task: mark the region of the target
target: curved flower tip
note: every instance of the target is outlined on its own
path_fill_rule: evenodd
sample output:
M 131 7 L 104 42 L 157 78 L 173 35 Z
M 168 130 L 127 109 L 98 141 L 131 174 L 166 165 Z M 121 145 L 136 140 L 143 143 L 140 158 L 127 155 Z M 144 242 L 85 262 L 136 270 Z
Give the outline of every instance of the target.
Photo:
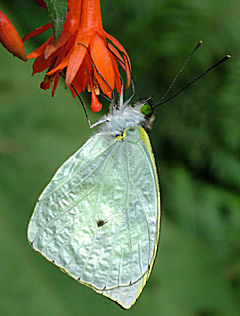
M 66 19 L 62 33 L 56 45 L 55 46 L 53 36 L 28 56 L 28 58 L 36 58 L 33 67 L 33 74 L 48 69 L 46 75 L 50 77 L 54 82 L 52 95 L 54 94 L 61 72 L 66 70 L 66 77 L 65 81 L 66 87 L 70 87 L 73 97 L 77 96 L 75 92 L 71 87 L 73 84 L 79 94 L 87 88 L 92 94 L 92 103 L 91 108 L 93 112 L 97 112 L 101 110 L 102 106 L 98 100 L 96 94 L 99 94 L 99 89 L 104 94 L 111 98 L 115 87 L 119 94 L 121 93 L 121 80 L 119 70 L 119 64 L 125 72 L 127 79 L 126 87 L 129 87 L 131 79 L 131 69 L 130 60 L 125 49 L 116 39 L 103 30 L 100 4 L 100 0 L 67 0 L 68 10 Z M 24 40 L 41 33 L 50 27 L 50 23 L 33 31 L 24 37 Z M 39 2 L 39 0 L 34 1 Z
M 42 7 L 47 9 L 47 6 L 44 0 L 34 0 L 38 5 Z
M 97 97 L 94 88 L 91 92 L 91 106 L 90 106 L 93 113 L 95 113 L 101 111 L 102 107 L 102 105 L 99 101 Z
M 6 15 L 0 10 L 0 41 L 5 48 L 11 53 L 15 56 L 24 61 L 27 61 L 27 57 L 23 43 L 18 33 Z
M 42 81 L 40 84 L 40 88 L 44 90 L 46 90 L 50 89 L 50 83 L 45 81 Z

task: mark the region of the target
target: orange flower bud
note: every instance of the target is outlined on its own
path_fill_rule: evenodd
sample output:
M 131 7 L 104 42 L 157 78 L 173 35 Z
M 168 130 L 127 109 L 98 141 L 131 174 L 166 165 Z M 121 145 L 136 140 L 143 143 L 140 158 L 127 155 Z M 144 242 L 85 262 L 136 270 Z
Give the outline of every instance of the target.
M 95 93 L 94 88 L 91 92 L 91 109 L 93 113 L 95 113 L 101 111 L 102 107 L 102 105 L 99 101 Z
M 52 88 L 54 81 L 54 77 L 53 77 L 46 75 L 45 75 L 44 79 L 40 84 L 40 88 L 44 90 L 48 90 L 48 89 Z
M 49 82 L 42 81 L 40 84 L 40 88 L 44 90 L 46 90 L 50 89 L 50 85 Z
M 18 33 L 6 15 L 0 10 L 0 41 L 5 48 L 11 53 L 19 58 L 24 61 L 27 61 L 27 58 L 23 43 Z

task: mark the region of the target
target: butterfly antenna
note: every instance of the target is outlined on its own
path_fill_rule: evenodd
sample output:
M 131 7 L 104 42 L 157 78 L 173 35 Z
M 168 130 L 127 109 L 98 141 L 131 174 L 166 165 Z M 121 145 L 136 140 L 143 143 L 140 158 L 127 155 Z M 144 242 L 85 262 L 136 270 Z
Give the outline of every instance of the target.
M 161 100 L 164 100 L 174 85 L 176 81 L 180 75 L 191 59 L 194 54 L 199 48 L 202 45 L 203 41 L 199 41 L 198 43 L 190 54 L 181 68 L 178 72 L 174 79 L 167 90 L 166 90 L 165 94 L 161 97 Z
M 167 99 L 168 100 L 162 101 L 161 101 L 155 105 L 152 106 L 153 109 L 164 104 L 168 102 L 184 91 L 189 87 L 195 83 L 197 81 L 203 77 L 209 72 L 227 60 L 231 58 L 231 55 L 227 54 L 229 55 L 227 55 L 215 64 L 207 69 L 207 70 L 194 79 L 190 82 L 184 87 L 175 94 Z

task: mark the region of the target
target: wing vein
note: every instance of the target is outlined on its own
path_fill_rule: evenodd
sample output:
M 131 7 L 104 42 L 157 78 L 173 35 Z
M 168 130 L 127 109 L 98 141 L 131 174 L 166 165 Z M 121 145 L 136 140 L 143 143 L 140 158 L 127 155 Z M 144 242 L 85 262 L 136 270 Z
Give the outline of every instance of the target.
M 54 258 L 53 261 L 55 261 L 57 257 L 58 257 L 61 252 L 67 245 L 75 236 L 78 232 L 79 233 L 80 230 L 84 223 L 85 225 L 86 221 L 82 222 L 81 224 L 76 231 L 74 231 L 66 241 L 60 248 Z M 87 219 L 89 219 L 88 217 Z
M 142 276 L 143 272 L 142 269 L 143 271 L 142 266 L 142 261 L 141 246 L 141 242 L 140 240 L 138 245 L 139 255 L 139 261 L 141 273 Z
M 89 260 L 95 246 L 96 239 L 97 235 L 97 231 L 95 231 L 94 238 L 92 244 L 92 246 L 87 259 L 83 267 L 79 278 L 77 279 L 80 280 L 81 280 L 82 276 L 83 276 L 84 272 Z
M 38 237 L 39 237 L 43 230 L 44 230 L 48 227 L 54 222 L 78 204 L 87 196 L 93 192 L 97 187 L 99 184 L 98 182 L 94 187 L 89 190 L 84 197 L 82 197 L 69 207 L 68 208 L 64 210 L 55 217 L 49 222 L 48 221 L 47 225 L 43 226 L 35 237 L 32 243 L 34 243 Z
M 148 249 L 149 247 L 148 256 L 148 263 L 149 265 L 150 257 L 150 246 L 151 242 L 150 237 L 150 229 L 146 213 L 145 208 L 144 208 L 138 193 L 137 192 L 136 187 L 132 181 L 130 181 L 138 198 L 139 202 L 141 205 L 141 209 L 144 215 L 145 220 L 147 225 L 148 235 Z
M 39 236 L 40 236 L 41 232 L 58 219 L 63 215 L 74 207 L 78 204 L 90 194 L 95 190 L 100 183 L 101 178 L 98 183 L 91 189 L 80 199 L 69 207 L 63 211 L 51 220 L 47 225 L 43 226 L 37 234 L 32 242 L 33 244 Z M 111 154 L 108 160 L 107 159 L 106 165 L 103 171 L 102 172 L 102 176 L 108 165 L 110 161 L 113 157 L 115 153 L 117 147 L 119 146 L 116 146 L 115 150 L 112 151 L 112 156 Z
M 114 242 L 111 253 L 110 257 L 110 261 L 108 269 L 107 276 L 105 284 L 105 288 L 107 287 L 107 283 L 109 279 L 111 269 L 113 256 L 115 248 L 116 243 L 120 232 L 122 228 L 122 225 L 118 231 L 117 235 L 115 237 Z
M 125 214 L 126 212 L 127 225 L 129 230 L 130 236 L 130 247 L 131 265 L 131 270 L 130 285 L 132 282 L 133 264 L 132 251 L 132 237 L 131 230 L 129 222 L 129 216 L 128 211 L 129 211 L 128 207 L 129 197 L 129 188 L 130 180 L 129 165 L 128 150 L 126 150 L 126 159 L 127 173 L 128 177 L 127 186 L 126 203 L 126 209 Z
M 156 177 L 154 173 L 153 168 L 152 161 L 149 162 L 149 159 L 147 155 L 146 154 L 145 150 L 137 143 L 136 145 L 137 145 L 142 152 L 146 158 L 148 162 L 149 169 L 150 169 L 153 180 L 155 184 L 155 189 L 157 192 L 157 190 L 156 187 L 157 189 Z M 159 225 L 160 218 L 160 214 L 159 211 L 156 218 L 156 222 L 155 225 L 156 223 L 155 236 L 155 241 L 158 240 L 159 228 L 157 227 L 161 227 L 157 225 Z M 156 196 L 158 196 L 158 192 L 157 193 L 156 191 Z M 157 203 L 158 205 L 158 202 Z M 153 259 L 154 261 L 154 258 Z
M 41 201 L 41 202 L 51 195 L 53 193 L 67 182 L 69 181 L 77 175 L 82 171 L 89 165 L 104 153 L 113 145 L 117 142 L 115 140 L 103 150 L 95 157 L 84 165 L 79 171 L 75 173 L 70 177 L 63 182 L 53 190 L 50 192 L 45 196 L 40 199 Z
M 44 252 L 45 248 L 55 239 L 55 234 L 51 239 L 51 240 L 46 243 L 43 247 L 41 251 Z M 66 225 L 65 225 L 59 230 L 58 234 L 62 232 L 69 224 L 69 222 L 67 222 Z M 72 222 L 71 224 L 73 224 Z

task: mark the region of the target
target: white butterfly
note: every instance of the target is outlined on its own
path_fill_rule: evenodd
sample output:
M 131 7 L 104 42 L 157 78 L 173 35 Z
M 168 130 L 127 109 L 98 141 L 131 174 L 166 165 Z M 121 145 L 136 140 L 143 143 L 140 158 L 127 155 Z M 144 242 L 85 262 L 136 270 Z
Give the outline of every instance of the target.
M 141 111 L 143 105 L 130 106 L 128 102 L 124 104 L 121 97 L 119 108 L 103 119 L 99 132 L 94 135 L 74 154 L 60 167 L 41 195 L 38 201 L 28 227 L 28 238 L 33 248 L 68 274 L 73 278 L 115 301 L 127 310 L 132 306 L 142 291 L 150 275 L 156 255 L 159 238 L 160 222 L 160 200 L 157 173 L 153 154 L 148 136 L 144 128 L 147 120 Z

